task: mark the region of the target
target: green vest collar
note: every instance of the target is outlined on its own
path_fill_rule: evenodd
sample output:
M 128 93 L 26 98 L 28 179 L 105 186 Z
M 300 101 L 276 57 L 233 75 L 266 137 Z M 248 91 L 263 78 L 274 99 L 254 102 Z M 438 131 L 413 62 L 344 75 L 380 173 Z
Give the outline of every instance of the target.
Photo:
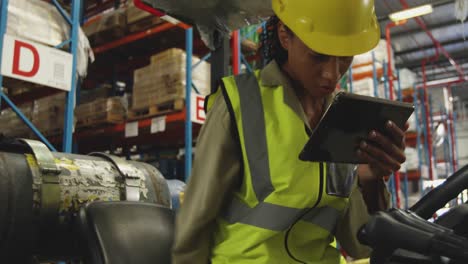
M 260 71 L 260 78 L 262 86 L 274 88 L 282 85 L 284 93 L 284 103 L 288 106 L 302 119 L 309 129 L 311 129 L 307 119 L 306 115 L 300 102 L 297 96 L 294 91 L 292 83 L 289 77 L 282 71 L 280 67 L 274 59 Z M 332 93 L 326 100 L 326 109 L 330 104 L 335 94 L 336 93 Z

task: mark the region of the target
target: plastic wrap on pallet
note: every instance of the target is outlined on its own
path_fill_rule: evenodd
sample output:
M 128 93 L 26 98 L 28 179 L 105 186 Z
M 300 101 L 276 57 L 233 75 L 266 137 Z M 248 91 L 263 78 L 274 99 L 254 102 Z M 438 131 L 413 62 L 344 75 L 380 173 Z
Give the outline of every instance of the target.
M 50 46 L 56 46 L 70 38 L 70 26 L 60 14 L 55 6 L 44 1 L 18 0 L 9 0 L 8 11 L 7 34 Z M 77 71 L 79 76 L 84 78 L 87 74 L 88 63 L 94 61 L 94 56 L 88 40 L 86 36 L 80 28 L 79 33 L 78 48 Z
M 215 31 L 228 35 L 232 29 L 237 29 L 252 24 L 260 23 L 266 18 L 273 14 L 271 6 L 271 0 L 232 0 L 228 1 L 224 0 L 144 0 L 144 2 L 167 13 L 187 22 L 192 22 L 197 25 L 203 40 L 210 49 L 214 49 L 216 45 L 214 35 Z
M 90 39 L 93 44 L 97 44 L 104 41 L 121 37 L 125 36 L 125 29 L 127 24 L 126 20 L 126 16 L 125 9 L 117 9 L 92 18 L 86 22 L 83 28 L 85 33 Z
M 406 159 L 405 164 L 404 162 L 403 167 L 405 167 L 406 171 L 417 170 L 419 167 L 419 163 L 418 152 L 416 148 L 408 147 L 406 147 L 405 151 Z
M 364 79 L 353 81 L 353 93 L 362 95 L 371 96 L 375 96 L 375 92 L 374 83 L 372 78 L 364 78 Z M 383 84 L 384 83 L 379 83 L 378 86 L 377 97 L 384 98 L 388 98 L 389 94 L 385 95 L 385 88 Z M 395 89 L 393 93 L 395 99 L 396 97 L 397 99 L 396 91 Z
M 9 108 L 0 112 L 0 134 L 10 137 L 28 137 L 30 130 L 26 124 L 20 119 L 14 111 Z M 31 118 L 33 105 L 31 103 L 27 103 L 18 106 L 18 107 L 25 117 L 29 119 Z
M 183 200 L 182 202 L 184 190 L 185 192 L 186 185 L 185 183 L 179 180 L 167 180 L 172 201 L 172 208 L 176 210 L 180 207 L 183 202 Z
M 99 98 L 91 102 L 86 103 L 78 105 L 75 110 L 76 122 L 76 127 L 89 127 L 98 125 L 111 124 L 122 123 L 126 117 L 127 111 L 125 103 L 122 101 L 126 100 L 122 97 L 115 96 L 117 97 L 103 98 Z
M 408 131 L 415 131 L 417 130 L 416 123 L 416 115 L 415 117 L 416 113 L 414 111 L 413 113 L 409 118 L 407 122 L 408 122 L 409 126 Z
M 375 59 L 381 63 L 384 59 L 387 63 L 388 61 L 387 44 L 386 40 L 382 39 L 381 39 L 376 47 L 371 51 L 361 54 L 358 55 L 354 57 L 353 64 L 357 66 L 362 65 L 371 64 L 373 61 L 372 56 L 372 52 L 374 52 Z M 393 49 L 392 50 L 392 67 L 395 68 L 394 64 L 394 60 Z
M 401 89 L 407 89 L 412 88 L 417 81 L 417 75 L 412 71 L 406 68 L 404 68 L 399 71 L 399 74 Z
M 34 101 L 33 106 L 31 118 L 32 123 L 34 124 L 39 131 L 46 135 L 53 135 L 61 133 L 63 129 L 64 123 L 64 119 L 66 96 L 66 92 L 61 92 L 56 94 L 38 99 Z

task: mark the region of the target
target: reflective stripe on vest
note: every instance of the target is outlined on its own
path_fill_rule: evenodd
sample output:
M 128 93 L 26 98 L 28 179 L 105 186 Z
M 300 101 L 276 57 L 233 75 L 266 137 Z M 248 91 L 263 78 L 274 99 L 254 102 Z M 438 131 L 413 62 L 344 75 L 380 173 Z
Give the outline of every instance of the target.
M 254 74 L 244 74 L 234 77 L 239 91 L 241 111 L 243 119 L 243 128 L 245 143 L 245 147 L 249 164 L 251 175 L 255 175 L 252 179 L 252 184 L 258 201 L 261 202 L 270 194 L 275 190 L 271 181 L 269 161 L 268 156 L 265 126 L 264 113 L 258 81 Z
M 338 220 L 341 215 L 340 211 L 332 207 L 326 206 L 324 207 L 300 209 L 282 206 L 265 202 L 260 202 L 255 208 L 251 208 L 234 197 L 228 209 L 223 215 L 224 219 L 231 224 L 236 223 L 240 223 L 247 224 L 266 229 L 277 231 L 286 231 L 296 219 L 306 212 L 308 213 L 302 217 L 302 220 L 316 225 L 324 229 L 333 234 Z

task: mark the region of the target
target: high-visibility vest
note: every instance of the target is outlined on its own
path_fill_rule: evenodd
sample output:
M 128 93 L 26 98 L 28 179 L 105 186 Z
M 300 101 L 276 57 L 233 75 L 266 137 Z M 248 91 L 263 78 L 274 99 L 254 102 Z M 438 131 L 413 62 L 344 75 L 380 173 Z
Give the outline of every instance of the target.
M 317 263 L 336 264 L 345 262 L 335 244 L 334 234 L 338 221 L 347 205 L 348 197 L 354 182 L 354 165 L 307 162 L 299 160 L 299 154 L 309 138 L 307 127 L 301 117 L 284 103 L 284 87 L 261 86 L 258 70 L 255 74 L 247 74 L 223 78 L 221 89 L 207 99 L 207 111 L 211 108 L 216 96 L 223 95 L 236 128 L 241 151 L 243 164 L 242 168 L 243 180 L 240 189 L 235 192 L 233 198 L 217 220 L 217 228 L 214 235 L 214 247 L 212 253 L 212 264 L 232 263 L 247 264 L 276 263 L 280 264 L 295 263 Z

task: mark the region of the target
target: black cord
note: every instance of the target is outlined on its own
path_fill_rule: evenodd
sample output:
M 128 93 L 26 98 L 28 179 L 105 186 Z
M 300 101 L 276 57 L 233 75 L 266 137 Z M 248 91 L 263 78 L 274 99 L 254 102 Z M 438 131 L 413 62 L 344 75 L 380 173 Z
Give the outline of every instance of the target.
M 286 251 L 290 258 L 302 264 L 306 264 L 307 263 L 301 260 L 300 260 L 293 255 L 289 248 L 288 241 L 289 236 L 291 231 L 296 224 L 306 215 L 315 208 L 315 206 L 311 208 L 310 208 L 305 211 L 298 217 L 296 219 L 286 232 L 284 242 L 284 246 Z
M 322 198 L 323 190 L 324 163 L 320 163 L 320 178 L 319 191 L 318 198 L 314 205 L 310 208 L 306 210 L 295 219 L 295 220 L 290 226 L 286 232 L 284 242 L 284 246 L 286 251 L 290 258 L 302 264 L 306 264 L 306 262 L 298 259 L 292 254 L 289 248 L 288 241 L 289 236 L 292 229 L 302 218 L 318 206 Z

